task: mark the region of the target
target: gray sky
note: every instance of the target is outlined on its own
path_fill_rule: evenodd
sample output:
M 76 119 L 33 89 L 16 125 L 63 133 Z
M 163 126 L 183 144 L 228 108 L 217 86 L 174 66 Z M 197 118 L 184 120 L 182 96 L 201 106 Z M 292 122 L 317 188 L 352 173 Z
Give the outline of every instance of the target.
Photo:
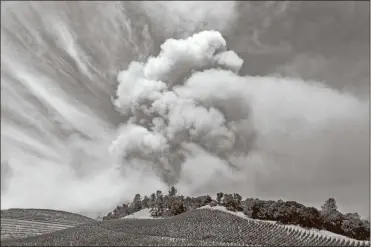
M 279 72 L 289 75 L 298 75 L 306 79 L 314 79 L 322 81 L 334 88 L 338 89 L 349 88 L 359 93 L 368 95 L 369 89 L 369 34 L 370 30 L 369 23 L 369 2 L 333 1 L 295 1 L 287 3 L 279 2 L 260 12 L 259 7 L 263 4 L 258 2 L 239 2 L 240 18 L 236 27 L 234 35 L 228 36 L 229 46 L 233 47 L 244 59 L 246 67 L 244 71 L 249 74 L 263 75 L 269 73 Z M 254 32 L 258 33 L 256 42 L 251 38 Z

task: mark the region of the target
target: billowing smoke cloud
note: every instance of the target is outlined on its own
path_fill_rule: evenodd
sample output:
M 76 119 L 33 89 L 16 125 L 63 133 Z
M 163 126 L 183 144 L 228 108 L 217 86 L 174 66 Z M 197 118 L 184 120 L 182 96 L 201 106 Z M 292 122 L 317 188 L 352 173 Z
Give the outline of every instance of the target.
M 242 98 L 235 81 L 242 83 L 234 72 L 238 72 L 244 62 L 232 51 L 226 51 L 226 42 L 218 31 L 204 31 L 186 39 L 180 40 L 169 39 L 162 45 L 160 54 L 156 57 L 150 57 L 146 63 L 132 62 L 127 70 L 121 71 L 118 77 L 119 85 L 115 104 L 121 113 L 130 117 L 127 125 L 122 128 L 120 135 L 111 148 L 116 153 L 125 160 L 124 164 L 133 159 L 145 159 L 147 164 L 153 167 L 160 166 L 159 171 L 166 171 L 170 173 L 164 179 L 173 179 L 172 184 L 178 179 L 182 163 L 186 159 L 185 155 L 187 148 L 191 145 L 203 150 L 230 163 L 232 157 L 236 155 L 237 147 L 246 137 L 240 122 L 247 120 L 248 113 L 246 109 L 240 112 L 233 112 L 230 118 L 226 118 L 227 114 L 233 110 L 227 107 L 234 101 L 240 109 L 246 106 L 243 102 L 238 102 L 234 97 Z M 221 94 L 209 89 L 209 85 L 220 88 Z M 246 155 L 248 148 L 239 150 Z
M 300 3 L 291 4 L 216 2 L 211 4 L 200 2 L 175 3 L 97 2 L 32 2 L 2 3 L 1 42 L 1 136 L 2 208 L 17 207 L 35 207 L 67 210 L 92 216 L 110 211 L 117 205 L 132 199 L 135 193 L 148 194 L 158 189 L 165 190 L 174 183 L 185 195 L 214 194 L 220 191 L 241 193 L 244 197 L 296 200 L 302 203 L 318 206 L 329 197 L 335 197 L 341 210 L 367 214 L 369 198 L 369 100 L 337 89 L 336 79 L 342 80 L 341 85 L 360 80 L 365 81 L 363 60 L 358 59 L 365 51 L 352 55 L 349 48 L 342 56 L 359 61 L 355 67 L 348 60 L 328 55 L 325 44 L 319 48 L 321 63 L 300 61 L 307 57 L 313 57 L 316 62 L 318 55 L 307 54 L 302 48 L 314 41 L 299 33 L 301 26 L 292 33 L 292 25 L 299 19 L 306 23 L 303 11 L 307 13 L 307 7 Z M 320 43 L 322 37 L 315 36 L 314 27 L 322 30 L 321 35 L 328 33 L 321 23 L 311 23 L 308 35 Z M 283 61 L 277 58 L 280 51 L 286 53 L 295 52 L 291 59 Z M 343 28 L 345 23 L 352 23 L 353 14 L 344 10 L 347 18 L 344 22 L 334 21 Z M 300 79 L 304 74 L 306 79 L 315 79 L 314 74 L 324 75 L 322 83 Z M 362 6 L 357 5 L 354 9 L 357 16 L 365 16 Z M 298 78 L 286 78 L 279 75 L 262 76 L 276 72 Z M 266 42 L 265 36 L 274 36 L 277 41 Z M 359 18 L 356 27 L 362 28 L 363 19 Z M 344 39 L 334 38 L 329 43 L 335 48 L 334 42 Z M 272 32 L 281 26 L 285 32 Z M 348 45 L 345 41 L 335 52 Z M 288 36 L 286 42 L 277 39 Z M 296 19 L 284 20 L 287 15 Z M 315 12 L 322 7 L 312 7 Z M 326 78 L 335 79 L 327 83 Z

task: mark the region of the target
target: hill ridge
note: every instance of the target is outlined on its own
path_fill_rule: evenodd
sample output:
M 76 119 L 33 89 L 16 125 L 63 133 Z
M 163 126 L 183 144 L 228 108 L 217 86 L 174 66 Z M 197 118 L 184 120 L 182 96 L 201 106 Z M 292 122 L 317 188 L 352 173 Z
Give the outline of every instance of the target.
M 97 245 L 125 245 L 129 246 L 140 245 L 163 245 L 186 246 L 193 245 L 204 246 L 219 245 L 224 246 L 259 245 L 294 246 L 292 245 L 311 246 L 370 246 L 369 241 L 362 241 L 341 239 L 331 236 L 326 236 L 320 237 L 310 233 L 292 229 L 288 226 L 261 221 L 257 221 L 252 219 L 247 220 L 227 212 L 206 208 L 193 210 L 174 216 L 156 220 L 146 219 L 116 219 L 105 221 L 96 221 L 78 225 L 64 229 L 35 236 L 12 240 L 10 239 L 1 241 L 1 245 L 8 246 L 39 245 L 89 245 L 93 244 Z

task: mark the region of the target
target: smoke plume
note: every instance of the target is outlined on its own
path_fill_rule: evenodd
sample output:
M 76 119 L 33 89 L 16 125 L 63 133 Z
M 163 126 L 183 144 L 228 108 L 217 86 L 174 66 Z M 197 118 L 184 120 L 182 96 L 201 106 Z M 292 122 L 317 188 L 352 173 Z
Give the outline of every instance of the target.
M 123 158 L 124 165 L 134 159 L 140 159 L 152 167 L 158 167 L 158 171 L 170 173 L 163 178 L 172 179 L 175 184 L 181 172 L 182 163 L 187 159 L 186 153 L 190 146 L 197 149 L 201 149 L 211 156 L 216 156 L 229 163 L 241 144 L 248 136 L 241 127 L 247 119 L 247 109 L 235 113 L 231 107 L 242 108 L 246 106 L 243 101 L 238 101 L 235 97 L 242 99 L 243 95 L 237 91 L 242 81 L 234 72 L 238 72 L 243 62 L 234 51 L 226 51 L 226 42 L 220 33 L 215 31 L 203 31 L 183 40 L 168 39 L 162 46 L 160 54 L 156 57 L 150 57 L 146 63 L 132 62 L 127 70 L 120 72 L 118 78 L 119 84 L 115 105 L 122 114 L 129 117 L 128 123 L 121 129 L 120 137 L 112 144 L 111 151 Z M 209 87 L 219 87 L 220 93 L 210 90 Z M 247 156 L 248 147 L 239 150 Z M 228 119 L 228 112 L 232 113 Z M 187 154 L 192 156 L 192 151 Z

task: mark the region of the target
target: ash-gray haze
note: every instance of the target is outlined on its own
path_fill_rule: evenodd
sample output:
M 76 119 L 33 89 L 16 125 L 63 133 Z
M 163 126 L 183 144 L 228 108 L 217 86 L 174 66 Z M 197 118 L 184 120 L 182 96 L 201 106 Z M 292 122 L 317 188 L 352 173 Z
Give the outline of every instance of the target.
M 220 191 L 237 192 L 246 197 L 293 200 L 318 207 L 329 197 L 335 197 L 342 212 L 358 212 L 364 216 L 369 216 L 369 66 L 369 2 L 128 2 L 1 2 L 1 138 L 2 208 L 17 207 L 60 209 L 94 216 L 109 211 L 118 204 L 131 199 L 135 193 L 148 194 L 174 184 L 184 195 L 215 194 Z

